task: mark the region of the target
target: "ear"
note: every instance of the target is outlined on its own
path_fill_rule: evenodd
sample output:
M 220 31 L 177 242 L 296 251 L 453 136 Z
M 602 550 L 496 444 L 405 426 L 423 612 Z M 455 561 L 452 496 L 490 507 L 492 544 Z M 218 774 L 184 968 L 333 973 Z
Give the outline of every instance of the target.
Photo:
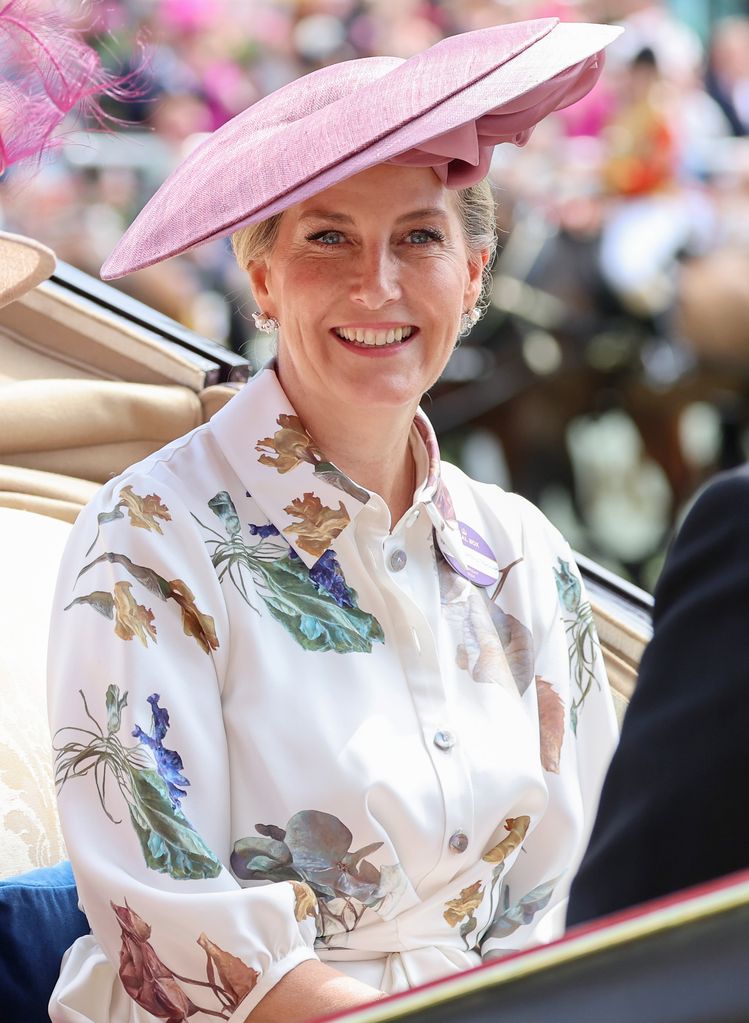
M 260 311 L 270 316 L 275 316 L 270 287 L 270 268 L 266 260 L 260 259 L 251 261 L 247 268 L 247 272 L 254 299 Z
M 483 281 L 483 272 L 489 261 L 491 252 L 488 248 L 469 253 L 468 268 L 468 280 L 464 295 L 464 310 L 470 310 L 475 305 L 479 298 Z

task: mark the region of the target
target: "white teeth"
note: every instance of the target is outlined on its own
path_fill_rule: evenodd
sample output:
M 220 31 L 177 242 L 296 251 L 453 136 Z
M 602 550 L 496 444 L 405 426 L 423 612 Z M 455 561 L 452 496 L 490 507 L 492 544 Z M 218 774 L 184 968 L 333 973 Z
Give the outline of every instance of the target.
M 383 331 L 377 331 L 364 328 L 336 328 L 335 332 L 343 339 L 369 346 L 384 346 L 405 340 L 410 337 L 414 329 L 410 326 Z

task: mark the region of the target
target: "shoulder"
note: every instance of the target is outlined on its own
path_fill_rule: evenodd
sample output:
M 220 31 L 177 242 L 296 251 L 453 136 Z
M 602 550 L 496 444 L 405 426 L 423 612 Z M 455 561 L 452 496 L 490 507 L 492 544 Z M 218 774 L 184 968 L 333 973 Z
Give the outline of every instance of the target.
M 746 514 L 749 506 L 749 463 L 720 474 L 708 482 L 698 494 L 688 513 L 684 523 L 685 527 L 690 521 L 715 514 L 724 522 L 735 522 L 740 525 L 746 524 L 746 528 L 749 529 L 749 519 Z
M 699 560 L 732 553 L 737 557 L 749 556 L 749 464 L 736 469 L 723 473 L 711 480 L 698 495 L 689 509 L 675 538 L 666 563 L 666 568 L 682 558 Z
M 452 463 L 442 462 L 443 479 L 457 506 L 461 494 L 468 495 L 482 516 L 491 522 L 529 555 L 544 553 L 561 554 L 566 557 L 570 557 L 570 548 L 563 536 L 538 507 L 521 495 L 503 489 L 498 485 L 479 482 L 472 479 Z
M 113 514 L 113 523 L 125 516 L 114 514 L 113 509 L 119 503 L 128 514 L 131 522 L 144 502 L 147 508 L 155 507 L 160 502 L 169 505 L 169 517 L 161 522 L 177 522 L 181 519 L 191 520 L 191 513 L 200 513 L 214 494 L 237 483 L 206 423 L 187 434 L 171 442 L 107 481 L 97 492 L 78 518 L 76 528 L 102 515 Z

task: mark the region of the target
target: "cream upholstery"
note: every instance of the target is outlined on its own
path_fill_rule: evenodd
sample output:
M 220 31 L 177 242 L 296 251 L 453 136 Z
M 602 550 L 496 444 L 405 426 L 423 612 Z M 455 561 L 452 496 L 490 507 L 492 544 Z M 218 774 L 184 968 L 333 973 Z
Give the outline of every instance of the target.
M 0 750 L 0 876 L 5 877 L 64 859 L 65 851 L 56 811 L 46 707 L 46 658 L 48 625 L 59 560 L 70 529 L 69 525 L 56 519 L 16 509 L 0 508 L 0 560 L 3 584 L 0 588 Z
M 90 500 L 100 485 L 91 481 L 27 468 L 0 464 L 0 507 L 10 507 L 39 513 L 73 523 L 82 506 Z
M 204 386 L 205 366 L 202 360 L 144 327 L 136 325 L 88 298 L 73 292 L 52 281 L 47 281 L 0 310 L 0 380 L 61 376 L 70 377 L 92 377 L 152 384 L 178 384 L 197 392 Z
M 203 422 L 203 408 L 199 395 L 185 387 L 127 383 L 109 380 L 39 379 L 0 383 L 0 461 L 10 465 L 21 466 L 101 482 Z

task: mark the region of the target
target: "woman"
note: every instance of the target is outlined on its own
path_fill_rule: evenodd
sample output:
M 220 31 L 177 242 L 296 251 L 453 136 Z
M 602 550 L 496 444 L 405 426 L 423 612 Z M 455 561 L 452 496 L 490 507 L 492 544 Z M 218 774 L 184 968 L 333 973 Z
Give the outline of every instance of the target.
M 230 231 L 260 310 L 258 326 L 278 332 L 278 355 L 213 420 L 114 479 L 80 518 L 63 562 L 51 639 L 50 705 L 63 826 L 93 935 L 78 941 L 66 957 L 50 1008 L 53 1021 L 187 1019 L 294 1021 L 352 1007 L 518 948 L 550 933 L 549 911 L 561 904 L 614 740 L 613 718 L 591 617 L 568 547 L 542 516 L 522 499 L 474 482 L 439 459 L 437 442 L 418 400 L 441 374 L 458 334 L 473 322 L 493 244 L 493 209 L 484 177 L 496 141 L 524 141 L 539 117 L 590 89 L 599 69 L 598 53 L 615 31 L 548 21 L 518 24 L 451 39 L 406 62 L 376 58 L 324 69 L 277 92 L 220 129 L 161 187 L 103 269 L 111 278 Z

